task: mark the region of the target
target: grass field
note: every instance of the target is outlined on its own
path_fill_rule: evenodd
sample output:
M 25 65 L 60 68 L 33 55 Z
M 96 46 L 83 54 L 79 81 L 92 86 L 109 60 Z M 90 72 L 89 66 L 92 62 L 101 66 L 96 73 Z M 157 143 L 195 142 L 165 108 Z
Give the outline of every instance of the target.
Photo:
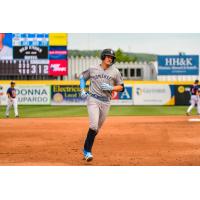
M 186 110 L 188 106 L 111 106 L 111 108 L 109 114 L 111 116 L 152 116 L 177 115 L 185 115 Z M 87 116 L 87 110 L 86 106 L 52 106 L 48 105 L 50 106 L 19 106 L 19 111 L 20 117 L 24 118 L 29 117 L 29 118 L 42 117 L 59 117 L 80 116 Z M 6 107 L 1 105 L 0 110 L 0 118 L 4 118 L 5 116 L 5 111 Z M 13 108 L 11 109 L 10 118 L 14 117 Z M 196 109 L 193 109 L 193 110 L 192 114 L 196 115 Z

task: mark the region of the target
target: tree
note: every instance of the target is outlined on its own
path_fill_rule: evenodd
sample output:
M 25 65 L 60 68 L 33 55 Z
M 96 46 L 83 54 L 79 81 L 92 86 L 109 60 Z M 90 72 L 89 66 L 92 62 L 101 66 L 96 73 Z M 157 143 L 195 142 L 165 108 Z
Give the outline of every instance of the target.
M 119 48 L 118 50 L 117 48 L 116 55 L 116 61 L 119 62 L 134 62 L 138 59 L 134 56 L 123 53 L 123 51 Z

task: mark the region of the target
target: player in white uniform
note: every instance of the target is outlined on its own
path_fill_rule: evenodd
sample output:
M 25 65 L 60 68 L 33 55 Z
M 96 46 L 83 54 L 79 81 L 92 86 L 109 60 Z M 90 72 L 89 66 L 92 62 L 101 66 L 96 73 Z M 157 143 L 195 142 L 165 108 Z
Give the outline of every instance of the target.
M 191 104 L 187 110 L 186 115 L 189 116 L 190 114 L 190 113 L 195 106 L 196 104 L 197 106 L 197 111 L 199 116 L 200 114 L 200 102 L 199 93 L 200 95 L 199 88 L 199 80 L 195 80 L 194 84 L 190 87 L 190 92 L 191 96 L 190 103 Z
M 8 88 L 7 93 L 8 98 L 6 111 L 6 115 L 7 119 L 9 116 L 9 112 L 11 107 L 13 106 L 14 108 L 15 117 L 19 117 L 18 110 L 17 96 L 16 95 L 15 82 L 13 81 L 11 81 L 11 86 L 12 87 Z

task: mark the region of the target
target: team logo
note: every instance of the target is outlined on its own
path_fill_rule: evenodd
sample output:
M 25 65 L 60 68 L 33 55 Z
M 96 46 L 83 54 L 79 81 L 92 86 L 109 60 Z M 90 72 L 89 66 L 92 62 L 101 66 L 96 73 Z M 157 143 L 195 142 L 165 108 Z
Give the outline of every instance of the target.
M 180 93 L 184 93 L 185 91 L 185 90 L 184 86 L 179 86 L 178 89 L 179 94 Z
M 143 93 L 141 88 L 136 88 L 136 93 L 138 96 L 143 94 L 141 93 Z
M 61 93 L 57 93 L 55 94 L 54 94 L 53 98 L 54 102 L 61 103 L 63 100 L 64 99 L 62 94 Z

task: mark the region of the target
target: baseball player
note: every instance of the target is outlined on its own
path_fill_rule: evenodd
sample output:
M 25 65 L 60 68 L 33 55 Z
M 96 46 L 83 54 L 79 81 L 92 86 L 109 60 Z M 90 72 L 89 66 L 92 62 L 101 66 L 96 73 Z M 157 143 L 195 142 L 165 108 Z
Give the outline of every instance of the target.
M 113 66 L 116 58 L 113 50 L 109 49 L 104 49 L 101 54 L 101 58 L 102 62 L 99 65 L 91 67 L 85 71 L 80 75 L 80 81 L 81 97 L 87 99 L 87 106 L 89 117 L 89 129 L 85 140 L 83 152 L 86 161 L 91 161 L 93 158 L 92 152 L 92 148 L 95 138 L 103 124 L 109 111 L 110 105 L 111 96 L 113 91 L 120 92 L 124 92 L 124 84 L 120 73 L 118 69 Z M 89 93 L 86 93 L 85 89 L 86 83 L 90 78 L 90 82 Z
M 199 87 L 198 83 L 199 85 L 199 80 L 195 80 L 194 84 L 190 87 L 190 92 L 191 96 L 190 103 L 191 104 L 187 110 L 186 115 L 189 116 L 191 111 L 195 106 L 196 104 L 197 106 L 198 114 L 200 114 L 200 106 L 198 102 L 199 102 Z
M 16 117 L 18 118 L 19 117 L 18 112 L 18 106 L 16 94 L 15 83 L 14 81 L 11 81 L 11 86 L 12 87 L 8 88 L 7 93 L 8 98 L 6 111 L 6 115 L 7 119 L 9 117 L 9 113 L 10 109 L 12 106 L 13 104 L 15 116 Z
M 1 98 L 3 95 L 3 86 L 0 85 L 0 106 L 1 104 Z

